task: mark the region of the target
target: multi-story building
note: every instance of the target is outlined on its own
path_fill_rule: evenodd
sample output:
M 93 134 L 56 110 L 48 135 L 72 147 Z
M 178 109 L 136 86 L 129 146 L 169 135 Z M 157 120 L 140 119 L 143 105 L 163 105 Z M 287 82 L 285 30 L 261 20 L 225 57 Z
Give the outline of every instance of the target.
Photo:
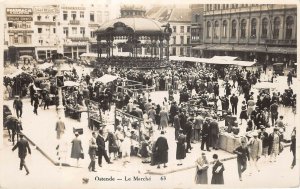
M 35 34 L 33 37 L 33 43 L 35 47 L 35 53 L 37 57 L 37 59 L 43 59 L 50 58 L 53 54 L 57 53 L 57 49 L 61 48 L 60 40 L 58 34 L 58 23 L 57 18 L 59 14 L 59 6 L 57 5 L 47 5 L 45 6 L 35 6 L 34 5 L 33 10 L 34 32 Z
M 77 60 L 82 53 L 91 52 L 97 52 L 97 46 L 95 45 L 96 41 L 95 37 L 94 32 L 100 25 L 110 19 L 110 5 L 109 1 L 102 4 L 95 4 L 73 5 L 62 5 L 60 11 L 60 19 L 59 17 L 61 32 L 61 38 L 63 45 L 63 49 L 62 49 L 64 56 L 66 56 Z
M 49 4 L 34 5 L 5 5 L 6 13 L 6 21 L 4 27 L 4 48 L 8 50 L 5 51 L 5 59 L 8 59 L 9 49 L 11 47 L 15 47 L 17 58 L 23 55 L 29 55 L 39 59 L 49 58 L 53 53 L 58 52 L 77 60 L 81 54 L 87 52 L 97 52 L 96 40 L 95 38 L 94 31 L 103 23 L 111 19 L 111 14 L 112 8 L 110 0 L 106 0 L 99 3 L 95 1 L 95 5 L 90 3 L 84 4 L 53 5 Z
M 190 5 L 191 13 L 191 37 L 192 55 L 194 57 L 200 57 L 199 50 L 197 50 L 197 46 L 203 44 L 203 17 L 204 5 L 202 4 L 192 4 Z
M 32 56 L 34 55 L 33 37 L 34 33 L 33 20 L 33 12 L 32 7 L 11 6 L 7 6 L 5 10 L 6 12 L 6 20 L 4 32 L 5 32 L 4 37 L 4 49 L 9 49 L 9 47 L 14 47 L 15 49 L 15 56 L 29 55 Z M 5 53 L 7 59 L 7 50 Z
M 296 62 L 297 50 L 296 51 L 297 45 L 296 41 L 297 37 L 297 9 L 296 5 L 273 4 L 272 5 L 264 4 L 205 4 L 204 19 L 204 45 L 199 46 L 198 48 L 203 57 L 211 57 L 215 55 L 226 55 L 237 56 L 243 60 L 252 60 L 256 59 L 259 63 L 287 62 L 286 63 Z
M 157 20 L 164 24 L 169 23 L 171 28 L 172 28 L 172 33 L 170 37 L 169 48 L 169 54 L 172 56 L 190 56 L 191 54 L 191 9 L 189 8 L 178 8 L 174 6 L 156 6 L 152 8 L 146 13 L 147 18 L 151 18 Z

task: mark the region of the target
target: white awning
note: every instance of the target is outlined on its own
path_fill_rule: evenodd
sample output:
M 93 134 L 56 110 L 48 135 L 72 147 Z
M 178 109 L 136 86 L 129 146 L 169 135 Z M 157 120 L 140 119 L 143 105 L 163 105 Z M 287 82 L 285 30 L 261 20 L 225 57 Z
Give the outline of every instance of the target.
M 101 82 L 105 84 L 113 81 L 119 78 L 120 77 L 112 75 L 106 74 L 101 77 L 96 79 L 95 79 L 94 83 L 97 82 Z
M 81 57 L 97 57 L 99 56 L 95 53 L 84 53 L 79 56 Z

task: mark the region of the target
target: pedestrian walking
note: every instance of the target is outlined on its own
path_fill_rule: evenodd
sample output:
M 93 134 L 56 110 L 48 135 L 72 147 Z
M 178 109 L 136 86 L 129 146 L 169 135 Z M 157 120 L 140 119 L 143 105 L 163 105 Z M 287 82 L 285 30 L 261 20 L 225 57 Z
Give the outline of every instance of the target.
M 247 111 L 247 107 L 245 101 L 242 102 L 240 117 L 240 121 L 241 119 L 240 125 L 242 125 L 242 120 L 245 119 L 247 123 L 248 118 Z
M 97 135 L 96 141 L 98 148 L 98 164 L 101 168 L 102 166 L 102 157 L 103 155 L 105 159 L 108 164 L 112 164 L 112 163 L 108 157 L 105 147 L 105 140 L 103 136 L 103 131 L 101 128 L 99 131 L 98 137 Z
M 290 150 L 293 154 L 293 159 L 291 167 L 292 170 L 296 164 L 296 127 L 294 127 L 291 135 L 291 143 Z
M 254 165 L 258 172 L 260 172 L 260 170 L 258 166 L 258 160 L 260 159 L 262 152 L 262 143 L 260 139 L 259 140 L 257 131 L 254 131 L 252 134 L 253 138 L 250 139 L 248 143 L 250 155 L 250 165 L 251 167 L 249 175 L 250 174 L 251 176 Z
M 164 137 L 165 132 L 163 131 L 161 131 L 161 136 L 159 137 L 158 138 L 156 142 L 155 141 L 155 145 L 154 148 L 157 153 L 158 157 L 157 156 L 158 160 L 158 164 L 157 168 L 159 169 L 160 168 L 160 164 L 164 164 L 164 168 L 168 167 L 167 166 L 166 163 L 168 163 L 168 152 L 169 148 L 167 140 L 165 136 Z
M 194 131 L 194 140 L 198 142 L 200 141 L 201 137 L 201 131 L 203 124 L 203 117 L 200 115 L 199 115 L 195 118 Z
M 18 149 L 18 155 L 20 159 L 20 169 L 21 171 L 23 167 L 24 167 L 26 171 L 26 175 L 30 174 L 29 173 L 29 170 L 25 162 L 25 159 L 28 151 L 29 154 L 31 154 L 31 150 L 28 142 L 25 138 L 24 140 L 24 136 L 21 132 L 20 136 L 20 139 L 12 149 L 13 152 L 17 147 Z
M 16 97 L 13 103 L 13 106 L 16 111 L 17 117 L 17 118 L 22 117 L 23 102 L 22 101 L 19 96 L 14 96 Z
M 277 100 L 273 100 L 275 101 L 271 104 L 270 108 L 271 116 L 271 122 L 273 127 L 275 125 L 273 124 L 277 121 L 278 117 L 278 113 L 279 115 L 278 111 L 278 107 L 279 107 L 277 103 Z
M 280 141 L 279 133 L 278 132 L 279 130 L 276 126 L 273 130 L 273 134 L 272 132 L 269 136 L 269 148 L 270 162 L 274 161 L 275 163 L 277 159 L 276 159 L 279 153 Z
M 181 129 L 179 116 L 178 115 L 178 110 L 176 114 L 174 117 L 174 121 L 175 135 L 175 140 L 177 140 L 179 135 L 179 130 Z
M 219 155 L 215 154 L 213 156 L 213 162 L 214 164 L 212 168 L 212 175 L 211 184 L 224 184 L 224 180 L 223 173 L 225 169 L 223 163 L 220 162 L 218 158 L 218 156 Z
M 166 107 L 162 107 L 164 108 L 161 110 L 159 114 L 160 116 L 160 120 L 159 131 L 160 129 L 165 130 L 168 126 L 169 118 L 168 113 L 166 109 Z
M 121 142 L 120 146 L 120 150 L 122 155 L 123 162 L 123 166 L 127 165 L 126 164 L 126 163 L 130 163 L 131 146 L 131 141 L 130 136 L 131 138 L 131 134 L 128 130 L 125 134 L 124 138 L 120 140 Z
M 230 102 L 232 107 L 232 114 L 235 115 L 237 114 L 237 108 L 238 102 L 238 98 L 239 97 L 235 96 L 234 92 L 230 98 Z
M 71 154 L 71 158 L 76 159 L 77 161 L 76 166 L 79 167 L 79 159 L 82 158 L 83 158 L 82 155 L 83 151 L 81 139 L 80 141 L 79 137 L 79 133 L 77 132 L 75 132 L 75 137 L 72 141 L 71 144 L 72 142 Z
M 219 126 L 217 121 L 215 117 L 214 119 L 211 120 L 209 128 L 210 143 L 213 148 L 213 149 L 218 150 L 219 132 Z
M 88 153 L 90 157 L 91 162 L 90 163 L 88 167 L 89 171 L 97 172 L 95 168 L 96 162 L 96 154 L 97 150 L 96 137 L 96 133 L 94 132 L 92 132 L 92 137 L 89 141 L 89 148 Z
M 109 131 L 107 137 L 106 141 L 108 141 L 109 155 L 110 159 L 112 159 L 112 156 L 115 161 L 117 158 L 117 154 L 118 150 L 117 141 L 115 134 L 113 132 Z
M 39 99 L 37 93 L 36 93 L 34 97 L 33 104 L 34 108 L 33 112 L 37 115 L 38 115 L 37 108 L 38 110 L 39 104 Z
M 176 155 L 176 160 L 178 160 L 177 166 L 183 165 L 182 164 L 182 158 L 183 160 L 186 156 L 186 146 L 185 148 L 186 137 L 183 133 L 183 130 L 179 130 L 179 134 L 177 142 Z
M 59 119 L 56 123 L 56 127 L 57 139 L 59 140 L 62 136 L 63 135 L 66 128 L 65 129 L 65 125 L 60 116 Z
M 250 157 L 248 147 L 247 149 L 247 144 L 246 140 L 241 139 L 241 145 L 234 150 L 233 152 L 236 154 L 237 154 L 237 160 L 238 172 L 240 181 L 242 181 L 242 174 L 247 168 L 247 160 L 250 161 Z
M 207 160 L 206 155 L 207 154 L 203 153 L 202 152 L 201 157 L 199 157 L 196 161 L 196 171 L 195 180 L 195 184 L 208 184 L 208 177 L 207 172 L 209 165 L 208 161 Z

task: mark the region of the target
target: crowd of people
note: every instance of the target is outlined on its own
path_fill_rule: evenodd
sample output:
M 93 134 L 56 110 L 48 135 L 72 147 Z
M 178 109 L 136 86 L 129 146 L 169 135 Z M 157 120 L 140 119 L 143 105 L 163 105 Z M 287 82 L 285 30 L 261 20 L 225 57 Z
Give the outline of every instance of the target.
M 98 131 L 93 131 L 89 144 L 89 154 L 91 162 L 88 168 L 92 171 L 96 171 L 96 156 L 98 156 L 98 166 L 102 167 L 102 156 L 109 164 L 121 157 L 125 165 L 130 161 L 130 155 L 138 155 L 142 157 L 142 162 L 157 166 L 157 168 L 166 167 L 168 162 L 169 139 L 165 136 L 168 127 L 174 127 L 174 138 L 176 142 L 176 158 L 179 166 L 183 165 L 183 159 L 193 150 L 192 143 L 201 143 L 201 151 L 219 150 L 219 137 L 222 132 L 232 132 L 231 127 L 239 128 L 241 135 L 241 146 L 232 152 L 238 154 L 238 169 L 240 181 L 247 166 L 247 160 L 250 160 L 251 168 L 255 167 L 259 171 L 258 162 L 261 156 L 265 157 L 269 156 L 269 161 L 275 161 L 282 148 L 283 134 L 287 125 L 279 109 L 280 105 L 296 107 L 296 96 L 290 87 L 283 94 L 261 90 L 257 97 L 253 91 L 253 87 L 259 80 L 261 73 L 227 66 L 223 67 L 202 65 L 183 67 L 169 66 L 163 70 L 155 69 L 144 71 L 127 69 L 128 66 L 143 63 L 144 59 L 138 59 L 132 63 L 130 58 L 119 58 L 108 59 L 107 63 L 95 69 L 92 73 L 79 76 L 75 69 L 63 74 L 65 81 L 79 81 L 77 86 L 63 87 L 63 105 L 74 108 L 88 105 L 86 100 L 91 100 L 99 103 L 99 110 L 104 114 L 110 111 L 113 104 L 129 116 L 123 117 L 115 122 L 116 130 L 105 131 L 105 126 Z M 15 88 L 16 79 L 22 82 L 25 91 L 29 90 L 29 94 L 34 113 L 38 115 L 37 110 L 40 105 L 44 103 L 44 110 L 52 103 L 58 106 L 58 86 L 50 79 L 36 79 L 44 77 L 51 77 L 51 69 L 46 71 L 36 70 L 31 77 L 18 76 L 12 79 L 5 77 L 4 83 L 11 99 L 17 93 L 10 89 Z M 117 90 L 119 86 L 123 86 L 124 80 L 133 80 L 158 90 L 168 91 L 170 97 L 163 99 L 163 104 L 157 103 L 148 95 L 148 91 L 138 91 L 137 96 L 130 90 Z M 196 183 L 207 184 L 207 171 L 208 163 L 203 154 L 196 162 L 197 166 Z M 223 165 L 218 161 L 218 157 L 215 153 L 214 160 L 212 184 L 224 184 L 222 176 L 224 169 Z M 75 131 L 75 138 L 72 142 L 71 158 L 79 160 L 82 156 L 82 147 L 79 134 Z M 108 83 L 94 82 L 96 78 L 105 74 L 117 75 L 121 78 Z M 18 118 L 22 116 L 22 102 L 19 97 L 14 100 L 14 105 Z M 229 117 L 233 120 L 229 125 L 221 126 L 220 120 Z M 239 118 L 241 126 L 246 121 L 247 128 L 237 125 Z M 151 65 L 158 60 L 152 59 L 147 59 Z M 173 97 L 179 92 L 179 101 Z M 108 142 L 109 149 L 105 150 L 105 142 Z M 157 130 L 161 133 L 158 138 L 155 134 Z M 266 132 L 266 128 L 272 128 L 272 132 Z M 24 97 L 28 93 L 24 92 L 20 97 Z M 11 125 L 8 121 L 5 125 Z M 292 135 L 295 136 L 295 128 Z M 295 138 L 291 137 L 293 143 Z M 296 165 L 294 160 L 292 166 Z M 293 153 L 295 158 L 295 149 Z

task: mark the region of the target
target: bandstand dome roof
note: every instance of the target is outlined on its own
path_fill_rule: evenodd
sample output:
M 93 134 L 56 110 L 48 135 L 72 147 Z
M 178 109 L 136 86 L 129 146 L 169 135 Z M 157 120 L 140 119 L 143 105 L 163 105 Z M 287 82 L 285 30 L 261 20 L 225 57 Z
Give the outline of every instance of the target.
M 119 26 L 125 26 L 132 29 L 134 33 L 142 35 L 143 34 L 156 34 L 163 33 L 164 29 L 162 26 L 163 24 L 155 20 L 147 18 L 136 17 L 132 17 L 130 18 L 120 18 L 109 21 L 103 24 L 97 31 L 98 35 L 99 34 L 107 32 L 107 30 L 111 28 L 115 28 Z M 114 30 L 115 32 L 113 33 L 117 34 L 120 33 L 121 35 L 122 31 L 120 30 Z

